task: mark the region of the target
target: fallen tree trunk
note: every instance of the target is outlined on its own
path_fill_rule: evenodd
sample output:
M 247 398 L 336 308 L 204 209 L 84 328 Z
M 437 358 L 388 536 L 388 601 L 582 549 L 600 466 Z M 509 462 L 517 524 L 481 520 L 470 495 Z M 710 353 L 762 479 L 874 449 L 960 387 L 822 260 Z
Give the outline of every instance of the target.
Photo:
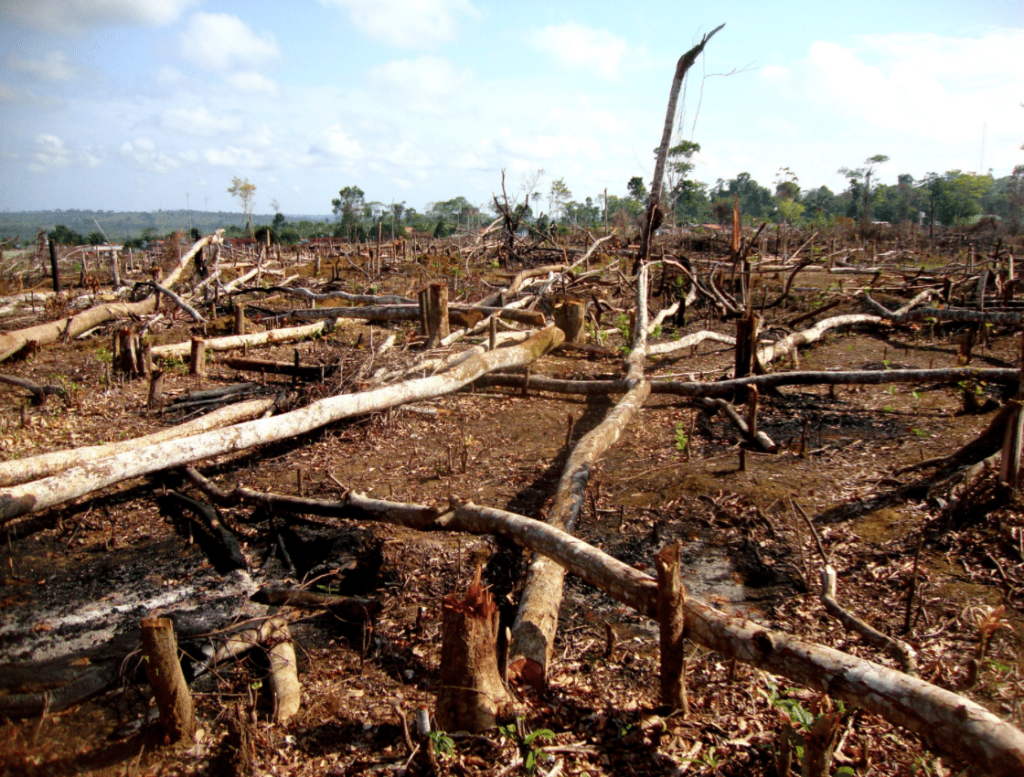
M 581 438 L 572 451 L 565 465 L 548 518 L 550 525 L 571 534 L 576 520 L 583 505 L 590 472 L 599 457 L 614 443 L 650 394 L 650 383 L 643 379 L 642 365 L 645 356 L 646 336 L 646 285 L 647 265 L 640 267 L 637 286 L 637 318 L 632 351 L 627 359 L 627 384 L 632 383 L 628 392 L 599 425 Z M 526 677 L 533 679 L 540 685 L 545 685 L 557 628 L 564 581 L 565 568 L 545 556 L 536 556 L 531 562 L 520 602 L 509 651 L 509 664 Z
M 247 401 L 220 408 L 188 423 L 130 440 L 96 446 L 55 451 L 23 459 L 0 462 L 0 487 L 23 483 L 60 473 L 73 467 L 81 466 L 89 462 L 164 441 L 194 435 L 240 422 L 261 414 L 274 406 L 274 398 L 266 398 Z
M 686 638 L 724 655 L 789 679 L 882 716 L 894 724 L 919 733 L 937 749 L 985 769 L 985 774 L 1015 777 L 1024 771 L 1024 733 L 969 699 L 883 665 L 830 648 L 803 641 L 744 618 L 730 616 L 690 596 L 684 602 Z M 445 530 L 502 534 L 558 561 L 577 576 L 650 618 L 658 618 L 656 580 L 576 538 L 543 522 L 467 502 L 457 503 L 439 522 Z
M 1024 733 L 969 699 L 883 665 L 829 648 L 804 641 L 743 618 L 731 616 L 687 595 L 684 606 L 686 638 L 718 652 L 858 706 L 929 739 L 936 749 L 988 769 L 988 774 L 1015 777 L 1024 769 Z M 349 492 L 339 504 L 317 500 L 297 500 L 289 496 L 250 492 L 285 509 L 290 502 L 302 503 L 298 511 L 380 520 L 419 529 L 501 535 L 554 560 L 570 572 L 620 602 L 653 619 L 659 617 L 657 580 L 562 530 L 538 520 L 452 498 L 445 513 L 427 506 L 388 502 Z M 246 489 L 225 492 L 213 486 L 213 491 L 226 496 Z M 426 522 L 429 515 L 437 515 L 436 521 Z
M 54 342 L 61 338 L 73 337 L 114 318 L 145 315 L 156 311 L 157 295 L 151 295 L 138 303 L 111 303 L 91 308 L 70 317 L 10 332 L 0 333 L 0 362 L 6 360 L 33 341 L 40 345 Z M 219 233 L 202 238 L 184 255 L 175 269 L 159 284 L 165 287 L 171 287 L 179 278 L 193 256 L 205 246 L 219 239 Z
M 244 335 L 236 335 L 207 339 L 205 342 L 207 351 L 221 351 L 238 350 L 248 346 L 252 346 L 290 342 L 307 338 L 323 333 L 328 333 L 338 326 L 349 323 L 339 319 L 325 319 L 309 325 L 271 330 Z M 191 341 L 154 346 L 152 352 L 153 357 L 174 358 L 181 358 L 189 355 L 191 350 Z
M 809 329 L 794 333 L 773 344 L 764 346 L 757 351 L 757 359 L 761 364 L 766 366 L 776 358 L 787 354 L 799 346 L 809 344 L 818 340 L 826 331 L 843 326 L 851 326 L 859 324 L 878 324 L 882 322 L 881 316 L 861 314 L 849 314 L 833 317 L 819 322 Z
M 378 411 L 406 403 L 454 392 L 490 370 L 527 364 L 541 357 L 562 341 L 562 333 L 552 325 L 521 344 L 478 355 L 443 375 L 423 378 L 359 393 L 329 397 L 299 409 L 270 418 L 251 421 L 179 440 L 173 440 L 141 448 L 70 469 L 58 475 L 0 490 L 0 525 L 20 516 L 41 510 L 128 479 L 209 458 L 296 436 L 344 418 Z

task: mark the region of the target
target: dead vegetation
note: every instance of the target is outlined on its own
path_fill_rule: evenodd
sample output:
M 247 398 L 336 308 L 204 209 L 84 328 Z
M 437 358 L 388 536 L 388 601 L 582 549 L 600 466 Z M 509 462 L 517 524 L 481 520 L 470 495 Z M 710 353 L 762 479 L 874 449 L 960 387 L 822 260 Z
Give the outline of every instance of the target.
M 19 274 L 4 274 L 4 364 L 0 432 L 4 459 L 0 514 L 5 530 L 0 711 L 11 720 L 0 732 L 8 773 L 519 774 L 835 774 L 841 769 L 883 775 L 956 773 L 982 758 L 947 730 L 929 730 L 848 700 L 843 681 L 775 672 L 764 646 L 790 634 L 962 696 L 1017 728 L 1022 721 L 1020 643 L 1024 532 L 1005 431 L 1018 423 L 1019 313 L 1011 247 L 955 234 L 934 241 L 895 232 L 866 243 L 826 234 L 745 234 L 740 252 L 712 230 L 665 234 L 651 242 L 651 264 L 634 276 L 635 240 L 575 235 L 509 244 L 500 232 L 399 247 L 318 246 L 315 251 L 234 253 L 210 238 L 194 252 L 121 261 L 122 302 L 106 267 L 79 272 L 81 283 L 44 297 L 46 263 L 26 256 Z M 571 573 L 540 656 L 531 664 L 513 636 L 531 557 L 507 535 L 451 531 L 467 502 L 545 521 L 557 515 L 580 540 L 629 566 L 602 589 Z M 495 727 L 471 735 L 419 725 L 440 694 L 444 602 L 462 600 L 491 595 L 497 658 L 510 698 Z M 739 660 L 690 618 L 684 627 L 689 713 L 662 704 L 657 619 L 608 590 L 623 581 L 649 592 L 659 551 L 677 542 L 687 601 L 753 620 L 752 654 Z M 138 653 L 140 620 L 155 615 L 173 619 L 201 730 L 193 746 L 166 750 Z M 538 341 L 517 310 L 550 320 L 568 299 L 585 302 L 582 342 Z M 244 401 L 265 417 L 148 444 L 135 439 Z M 426 350 L 430 332 L 415 292 L 442 284 L 447 288 L 451 333 Z M 303 707 L 283 720 L 270 689 L 275 665 L 297 664 Z M 647 387 L 612 440 L 584 457 L 582 444 L 636 387 Z M 73 448 L 79 458 L 23 480 L 15 473 L 36 454 Z M 831 604 L 883 638 L 831 617 L 820 576 L 828 567 L 838 582 Z M 86 447 L 120 442 L 126 450 L 85 462 Z M 101 306 L 114 313 L 82 330 L 70 322 Z M 287 342 L 280 334 L 316 319 L 325 322 Z M 924 306 L 973 315 L 909 314 Z M 985 773 L 1017 773 L 998 757 Z M 150 386 L 160 373 L 163 395 L 151 403 Z M 741 402 L 757 386 L 757 413 Z M 295 661 L 275 648 L 292 639 Z M 153 298 L 154 282 L 177 295 Z M 486 591 L 470 585 L 479 566 Z

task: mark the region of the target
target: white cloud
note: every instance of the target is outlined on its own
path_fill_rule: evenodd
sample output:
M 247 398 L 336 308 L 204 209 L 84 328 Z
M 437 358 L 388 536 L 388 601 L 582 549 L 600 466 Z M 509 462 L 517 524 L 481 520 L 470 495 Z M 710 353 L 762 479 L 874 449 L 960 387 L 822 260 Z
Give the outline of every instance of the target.
M 534 30 L 529 36 L 529 42 L 536 48 L 545 52 L 557 62 L 568 67 L 593 71 L 607 79 L 616 79 L 619 75 L 619 67 L 628 51 L 628 46 L 625 41 L 607 30 L 597 29 L 575 22 L 568 22 L 561 25 L 550 25 L 538 30 Z
M 789 69 L 782 66 L 772 64 L 766 66 L 759 71 L 760 78 L 772 82 L 783 82 L 790 78 L 791 72 Z
M 251 149 L 235 146 L 228 146 L 223 148 L 209 149 L 204 150 L 203 154 L 208 164 L 227 167 L 237 170 L 259 169 L 265 167 L 265 160 L 261 155 Z
M 29 102 L 28 97 L 25 93 L 15 89 L 0 81 L 0 102 L 19 103 Z
M 479 14 L 469 0 L 320 0 L 326 5 L 346 10 L 353 25 L 368 36 L 400 48 L 431 48 L 456 39 L 458 31 L 458 17 L 465 15 L 475 17 Z
M 71 148 L 63 139 L 51 134 L 40 134 L 34 138 L 34 147 L 29 155 L 30 161 L 28 168 L 31 172 L 42 173 L 57 168 L 65 168 L 73 165 L 94 168 L 100 165 L 104 158 L 102 152 L 90 147 L 78 152 Z
M 212 114 L 207 108 L 201 106 L 192 108 L 175 108 L 166 110 L 161 114 L 160 121 L 162 127 L 177 134 L 205 137 L 211 137 L 222 133 L 235 131 L 239 128 L 240 122 L 236 117 Z
M 47 54 L 43 61 L 26 60 L 13 53 L 8 57 L 7 64 L 11 69 L 21 71 L 45 80 L 69 80 L 75 78 L 78 73 L 67 57 L 63 52 L 54 51 Z
M 127 26 L 162 26 L 174 22 L 187 7 L 197 4 L 199 0 L 0 0 L 0 15 L 13 20 L 23 27 L 42 32 L 74 33 L 95 26 L 110 25 Z
M 359 142 L 351 138 L 339 125 L 335 124 L 322 133 L 320 137 L 310 145 L 309 153 L 314 156 L 325 157 L 339 161 L 343 160 L 347 161 L 361 159 L 364 154 Z
M 50 134 L 41 134 L 35 138 L 35 149 L 32 153 L 32 158 L 37 168 L 65 167 L 70 165 L 73 160 L 73 155 L 63 139 Z
M 262 94 L 272 96 L 278 95 L 278 85 L 274 80 L 254 71 L 245 71 L 228 75 L 225 79 L 228 84 L 237 91 L 249 94 Z
M 181 167 L 183 163 L 181 159 L 173 157 L 158 149 L 157 144 L 149 138 L 141 138 L 133 142 L 127 141 L 122 144 L 120 151 L 122 156 L 136 163 L 148 171 L 161 174 L 165 174 Z
M 237 68 L 251 69 L 277 61 L 281 58 L 281 51 L 274 35 L 268 32 L 257 34 L 247 24 L 237 17 L 229 14 L 197 12 L 191 17 L 188 28 L 179 39 L 181 57 L 197 66 L 211 71 L 222 72 Z
M 431 56 L 422 56 L 414 59 L 393 61 L 371 68 L 367 75 L 370 83 L 378 94 L 389 94 L 390 102 L 399 104 L 404 108 L 433 113 L 438 113 L 450 110 L 450 103 L 472 80 L 472 73 L 467 69 L 458 68 L 447 59 Z

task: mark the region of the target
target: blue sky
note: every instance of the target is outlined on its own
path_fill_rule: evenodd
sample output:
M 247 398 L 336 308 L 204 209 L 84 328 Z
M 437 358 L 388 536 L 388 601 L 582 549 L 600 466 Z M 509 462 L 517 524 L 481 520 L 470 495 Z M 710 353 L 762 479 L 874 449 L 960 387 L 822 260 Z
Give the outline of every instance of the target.
M 783 165 L 795 172 L 802 187 L 846 188 L 837 170 L 881 153 L 892 159 L 879 170 L 881 180 L 958 169 L 1008 175 L 1024 158 L 1024 4 L 1019 0 L 904 2 L 731 2 L 712 10 L 706 2 L 490 2 L 486 0 L 313 0 L 228 2 L 212 0 L 0 0 L 0 209 L 233 210 L 238 207 L 225 190 L 236 175 L 257 185 L 255 210 L 266 214 L 275 200 L 284 214 L 325 214 L 341 186 L 358 185 L 369 199 L 416 207 L 461 195 L 481 206 L 500 188 L 503 168 L 512 194 L 532 172 L 543 169 L 539 191 L 561 177 L 578 200 L 607 191 L 623 196 L 630 176 L 650 178 L 675 62 L 702 34 L 725 22 L 687 78 L 677 137 L 701 143 L 694 177 L 712 184 L 745 171 L 770 188 Z

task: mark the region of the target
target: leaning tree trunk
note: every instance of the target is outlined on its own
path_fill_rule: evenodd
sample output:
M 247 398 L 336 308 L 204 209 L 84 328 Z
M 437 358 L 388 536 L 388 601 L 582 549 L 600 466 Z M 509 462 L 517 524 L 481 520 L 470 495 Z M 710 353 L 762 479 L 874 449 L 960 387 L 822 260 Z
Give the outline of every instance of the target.
M 651 188 L 647 210 L 641 226 L 641 243 L 633 269 L 634 274 L 648 259 L 650 252 L 650 238 L 657 211 L 660 206 L 661 193 L 668 153 L 672 135 L 678 98 L 684 76 L 711 38 L 726 25 L 722 24 L 701 38 L 701 42 L 683 55 L 678 61 L 670 92 L 662 138 L 658 151 L 655 170 Z

